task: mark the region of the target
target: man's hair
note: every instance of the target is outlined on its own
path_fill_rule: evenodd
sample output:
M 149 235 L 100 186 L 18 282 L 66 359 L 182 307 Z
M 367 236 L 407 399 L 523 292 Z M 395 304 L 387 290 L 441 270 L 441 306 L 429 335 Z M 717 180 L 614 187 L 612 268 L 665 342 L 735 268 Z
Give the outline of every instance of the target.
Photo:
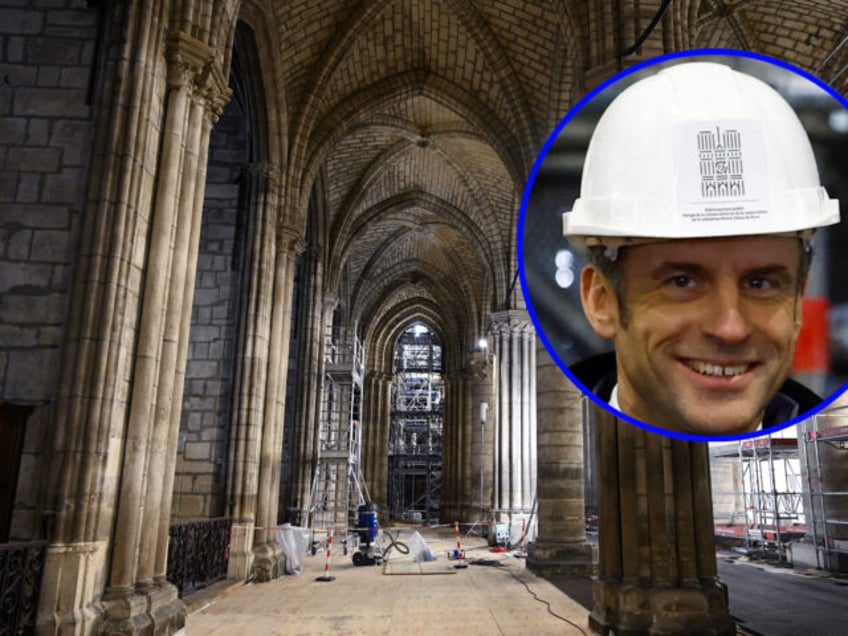
M 619 309 L 619 321 L 622 327 L 627 328 L 629 321 L 629 316 L 625 301 L 624 284 L 621 265 L 622 252 L 626 247 L 616 249 L 612 252 L 604 246 L 590 246 L 589 251 L 589 262 L 598 269 L 610 283 L 618 301 Z M 813 249 L 809 239 L 800 239 L 800 257 L 796 293 L 800 293 L 802 285 L 808 274 L 812 263 Z

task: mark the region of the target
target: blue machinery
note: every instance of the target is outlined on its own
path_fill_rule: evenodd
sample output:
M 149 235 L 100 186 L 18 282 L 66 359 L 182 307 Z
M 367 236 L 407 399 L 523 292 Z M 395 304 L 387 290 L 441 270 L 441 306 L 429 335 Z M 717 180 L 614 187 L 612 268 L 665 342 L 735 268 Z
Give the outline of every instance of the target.
M 358 536 L 359 546 L 352 558 L 354 565 L 372 565 L 380 563 L 383 555 L 376 547 L 375 542 L 379 532 L 376 503 L 371 502 L 359 505 L 356 532 Z

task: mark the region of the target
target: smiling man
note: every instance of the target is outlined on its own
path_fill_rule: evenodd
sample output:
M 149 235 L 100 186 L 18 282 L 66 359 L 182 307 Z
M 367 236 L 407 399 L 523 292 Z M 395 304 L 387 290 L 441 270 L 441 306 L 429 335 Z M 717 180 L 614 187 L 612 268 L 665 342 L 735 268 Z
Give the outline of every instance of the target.
M 838 204 L 821 187 L 809 139 L 786 100 L 760 80 L 715 63 L 690 62 L 671 67 L 634 84 L 613 101 L 597 125 L 587 153 L 579 199 L 564 217 L 564 232 L 572 244 L 589 252 L 590 262 L 581 273 L 581 299 L 587 319 L 598 334 L 615 342 L 615 355 L 574 366 L 573 373 L 613 407 L 645 423 L 668 430 L 711 437 L 744 433 L 784 422 L 814 407 L 821 400 L 809 390 L 787 378 L 802 320 L 801 303 L 811 259 L 810 235 L 815 228 L 839 222 Z

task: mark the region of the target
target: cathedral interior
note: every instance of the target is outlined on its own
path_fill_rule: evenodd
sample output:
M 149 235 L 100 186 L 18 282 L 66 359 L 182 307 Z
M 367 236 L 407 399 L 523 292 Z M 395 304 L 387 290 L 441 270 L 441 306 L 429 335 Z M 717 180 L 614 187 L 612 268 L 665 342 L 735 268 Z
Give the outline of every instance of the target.
M 715 483 L 738 481 L 745 466 L 723 464 L 706 443 L 655 435 L 591 406 L 554 361 L 538 335 L 519 278 L 519 218 L 530 174 L 547 202 L 554 182 L 576 183 L 574 150 L 553 145 L 562 159 L 535 173 L 536 159 L 560 121 L 583 96 L 620 72 L 659 55 L 691 49 L 731 49 L 778 58 L 816 77 L 840 95 L 848 89 L 848 2 L 758 0 L 211 0 L 2 0 L 0 8 L 0 542 L 5 598 L 14 598 L 11 618 L 37 634 L 173 634 L 185 627 L 184 587 L 202 585 L 203 575 L 266 582 L 285 575 L 285 558 L 273 529 L 282 524 L 326 528 L 345 524 L 353 507 L 373 501 L 381 523 L 479 521 L 517 535 L 524 524 L 532 528 L 526 566 L 537 573 L 597 577 L 590 623 L 600 633 L 735 633 L 714 558 L 715 527 L 741 499 L 711 503 Z M 797 471 L 816 471 L 819 486 L 798 487 L 808 522 L 793 553 L 825 571 L 848 572 L 846 427 L 837 416 L 797 424 Z M 843 231 L 827 234 L 829 274 L 818 292 L 830 308 L 825 365 L 797 369 L 832 393 L 848 376 L 848 288 L 839 265 Z M 811 132 L 830 193 L 847 201 L 845 118 Z M 203 549 L 219 574 L 178 574 L 178 552 Z M 568 323 L 572 307 L 558 302 L 554 288 L 544 308 Z M 597 544 L 586 536 L 597 518 Z M 832 427 L 833 440 L 817 442 Z

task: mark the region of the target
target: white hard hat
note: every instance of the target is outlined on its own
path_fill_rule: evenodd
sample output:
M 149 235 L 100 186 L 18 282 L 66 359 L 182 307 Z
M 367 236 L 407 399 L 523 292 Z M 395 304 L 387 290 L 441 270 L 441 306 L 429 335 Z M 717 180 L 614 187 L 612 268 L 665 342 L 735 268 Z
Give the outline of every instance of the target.
M 800 233 L 839 222 L 838 200 L 830 199 L 820 182 L 811 144 L 799 119 L 780 94 L 760 80 L 715 62 L 690 62 L 672 66 L 633 84 L 614 99 L 598 122 L 587 151 L 582 178 L 580 197 L 563 217 L 564 234 L 576 243 L 612 245 L 653 239 L 714 237 L 739 235 Z

